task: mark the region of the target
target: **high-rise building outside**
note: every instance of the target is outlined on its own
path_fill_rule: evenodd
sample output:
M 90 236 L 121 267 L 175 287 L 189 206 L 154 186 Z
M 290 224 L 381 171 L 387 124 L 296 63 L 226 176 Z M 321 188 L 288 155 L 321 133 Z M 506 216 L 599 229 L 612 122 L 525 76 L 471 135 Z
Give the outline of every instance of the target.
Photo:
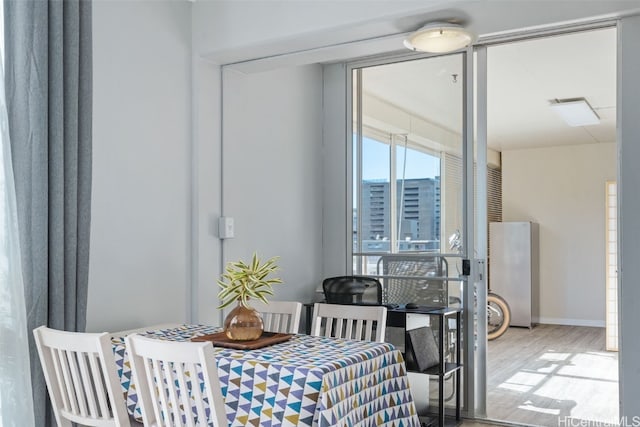
M 397 237 L 400 250 L 433 250 L 439 248 L 441 207 L 440 198 L 440 177 L 433 178 L 409 179 L 397 182 L 396 195 L 397 217 L 400 224 Z M 363 182 L 362 189 L 361 216 L 361 237 L 363 241 L 363 251 L 389 251 L 389 245 L 390 233 L 391 222 L 390 217 L 390 192 L 389 183 L 381 180 L 369 180 Z

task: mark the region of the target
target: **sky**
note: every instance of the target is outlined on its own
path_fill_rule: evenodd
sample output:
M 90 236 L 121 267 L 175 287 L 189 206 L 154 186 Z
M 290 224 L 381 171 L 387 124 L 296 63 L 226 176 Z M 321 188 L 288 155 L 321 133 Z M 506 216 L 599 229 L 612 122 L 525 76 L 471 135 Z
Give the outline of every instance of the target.
M 406 167 L 403 168 L 405 157 L 405 151 L 404 147 L 398 147 L 396 159 L 396 171 L 398 178 L 402 178 L 404 172 L 405 179 L 424 178 L 433 178 L 440 175 L 440 162 L 439 158 L 410 148 L 407 150 L 406 161 Z M 363 142 L 363 180 L 383 179 L 389 181 L 389 164 L 390 160 L 389 145 L 364 137 Z

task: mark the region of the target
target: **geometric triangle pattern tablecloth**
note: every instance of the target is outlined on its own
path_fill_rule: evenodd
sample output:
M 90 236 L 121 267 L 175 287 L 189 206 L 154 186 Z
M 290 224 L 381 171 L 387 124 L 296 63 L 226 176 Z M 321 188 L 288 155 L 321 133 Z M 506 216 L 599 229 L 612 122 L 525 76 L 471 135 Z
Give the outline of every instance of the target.
M 225 403 L 226 413 L 230 426 L 261 426 L 265 427 L 288 426 L 363 426 L 416 427 L 420 425 L 410 390 L 404 361 L 401 353 L 390 344 L 336 339 L 295 334 L 289 341 L 255 350 L 238 350 L 215 347 L 217 367 Z M 116 361 L 129 412 L 136 416 L 140 415 L 135 388 L 131 381 L 131 373 L 123 337 L 114 337 L 113 344 Z M 180 327 L 146 332 L 145 336 L 171 340 L 184 341 L 196 336 L 218 332 L 221 328 L 202 325 L 185 325 Z

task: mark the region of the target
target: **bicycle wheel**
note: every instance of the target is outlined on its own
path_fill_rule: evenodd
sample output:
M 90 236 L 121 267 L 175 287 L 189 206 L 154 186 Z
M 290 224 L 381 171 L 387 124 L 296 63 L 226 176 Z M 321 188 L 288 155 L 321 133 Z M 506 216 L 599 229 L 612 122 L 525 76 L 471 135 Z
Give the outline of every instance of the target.
M 489 293 L 487 296 L 487 336 L 488 340 L 493 340 L 503 335 L 509 327 L 511 315 L 509 306 L 505 300 L 497 294 Z

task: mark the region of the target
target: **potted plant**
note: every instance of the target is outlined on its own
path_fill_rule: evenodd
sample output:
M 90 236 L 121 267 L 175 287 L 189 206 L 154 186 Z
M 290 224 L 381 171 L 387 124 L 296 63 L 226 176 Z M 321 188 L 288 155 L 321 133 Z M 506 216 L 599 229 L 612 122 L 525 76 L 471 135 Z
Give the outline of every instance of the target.
M 273 285 L 282 283 L 282 279 L 269 277 L 279 269 L 276 262 L 279 257 L 272 257 L 263 263 L 255 252 L 250 263 L 242 261 L 230 262 L 226 265 L 225 272 L 217 282 L 221 288 L 218 297 L 220 301 L 219 310 L 227 307 L 236 302 L 237 306 L 225 317 L 224 330 L 228 338 L 235 340 L 256 340 L 262 335 L 263 325 L 261 314 L 249 305 L 252 298 L 268 303 L 267 296 L 273 295 Z

